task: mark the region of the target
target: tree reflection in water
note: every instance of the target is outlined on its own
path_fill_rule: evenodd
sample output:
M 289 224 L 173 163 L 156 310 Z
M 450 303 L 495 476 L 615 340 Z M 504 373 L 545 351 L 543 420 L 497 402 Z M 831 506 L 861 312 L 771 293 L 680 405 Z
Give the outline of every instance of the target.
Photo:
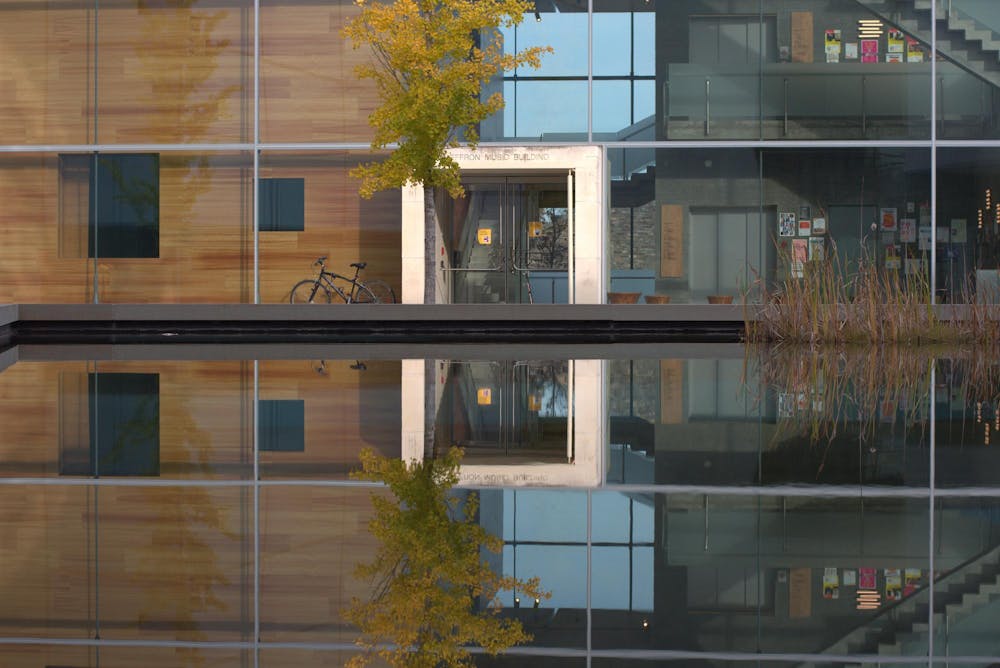
M 450 492 L 457 482 L 463 451 L 454 447 L 441 457 L 410 463 L 376 454 L 371 448 L 361 453 L 362 470 L 354 474 L 355 478 L 385 483 L 392 495 L 372 494 L 374 515 L 368 527 L 380 544 L 373 561 L 358 565 L 355 576 L 371 582 L 371 594 L 367 602 L 355 597 L 343 617 L 361 629 L 357 644 L 368 651 L 353 658 L 349 666 L 364 666 L 377 657 L 394 666 L 473 666 L 468 647 L 478 645 L 492 655 L 531 639 L 518 619 L 502 615 L 498 593 L 513 590 L 528 598 L 549 599 L 536 577 L 526 581 L 495 573 L 484 557 L 484 550 L 498 554 L 503 547 L 502 539 L 487 532 L 477 521 L 478 497 L 474 492 L 461 497 Z

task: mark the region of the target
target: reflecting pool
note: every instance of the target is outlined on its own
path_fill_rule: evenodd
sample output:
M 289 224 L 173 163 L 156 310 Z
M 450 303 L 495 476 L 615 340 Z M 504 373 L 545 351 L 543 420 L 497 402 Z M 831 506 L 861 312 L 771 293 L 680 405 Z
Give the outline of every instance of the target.
M 515 590 L 500 592 L 501 616 L 518 619 L 534 638 L 497 658 L 475 655 L 482 666 L 988 666 L 1000 660 L 1000 363 L 967 351 L 920 356 L 887 349 L 803 355 L 802 351 L 745 351 L 741 346 L 304 346 L 20 346 L 0 355 L 0 666 L 341 666 L 355 654 L 356 630 L 341 615 L 354 597 L 368 597 L 372 588 L 353 571 L 375 553 L 372 495 L 387 496 L 384 486 L 350 477 L 364 448 L 391 459 L 430 460 L 457 445 L 465 450 L 456 497 L 479 500 L 475 522 L 504 542 L 499 552 L 483 555 L 497 572 L 524 580 L 537 577 L 552 597 L 536 601 Z

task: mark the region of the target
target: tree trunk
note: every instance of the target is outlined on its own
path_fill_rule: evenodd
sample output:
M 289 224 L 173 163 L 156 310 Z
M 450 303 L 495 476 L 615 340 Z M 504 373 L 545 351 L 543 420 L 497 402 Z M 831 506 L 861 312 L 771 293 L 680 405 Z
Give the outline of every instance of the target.
M 424 304 L 436 303 L 437 287 L 437 275 L 436 260 L 438 220 L 436 205 L 436 188 L 424 186 L 424 193 L 425 252 L 425 277 Z

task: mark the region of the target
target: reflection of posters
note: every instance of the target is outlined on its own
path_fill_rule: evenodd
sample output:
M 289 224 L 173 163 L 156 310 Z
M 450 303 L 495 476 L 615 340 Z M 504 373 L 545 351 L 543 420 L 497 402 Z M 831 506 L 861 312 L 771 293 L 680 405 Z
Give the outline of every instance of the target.
M 904 57 L 902 53 L 886 53 L 886 63 L 900 63 L 904 62 Z
M 826 234 L 826 219 L 821 217 L 819 218 L 814 218 L 812 222 L 812 230 L 813 234 Z
M 897 209 L 894 207 L 890 208 L 883 208 L 880 210 L 881 230 L 886 231 L 895 231 L 897 228 Z
M 921 577 L 921 569 L 915 569 L 907 568 L 904 572 L 904 582 L 903 595 L 908 596 L 915 592 L 919 584 Z
M 857 571 L 850 569 L 846 569 L 843 574 L 843 582 L 844 586 L 855 586 L 857 582 Z
M 906 38 L 907 50 L 907 62 L 916 63 L 923 62 L 923 53 L 917 40 L 908 37 Z
M 861 47 L 861 62 L 866 63 L 874 63 L 878 62 L 878 39 L 863 39 L 860 41 Z
M 835 599 L 839 598 L 839 580 L 837 568 L 824 568 L 823 581 L 822 579 L 823 591 L 823 597 L 826 599 Z
M 825 248 L 824 239 L 821 237 L 811 237 L 809 240 L 809 248 L 808 257 L 810 261 L 821 261 L 825 259 Z
M 953 243 L 966 243 L 967 239 L 967 223 L 966 219 L 952 219 L 950 222 L 950 241 Z
M 951 230 L 950 227 L 938 226 L 936 228 L 936 242 L 947 243 L 950 241 L 950 234 Z
M 929 203 L 922 203 L 919 208 L 919 225 L 931 225 L 930 212 L 930 208 Z
M 930 250 L 931 232 L 931 226 L 921 224 L 918 228 L 918 250 Z
M 778 418 L 791 418 L 794 413 L 795 403 L 794 394 L 782 392 L 778 394 Z
M 885 592 L 886 600 L 900 600 L 902 596 L 902 579 L 900 569 L 884 569 L 885 581 Z
M 901 266 L 901 258 L 898 244 L 890 244 L 885 246 L 885 265 L 886 269 L 899 269 Z
M 804 265 L 808 258 L 808 239 L 797 238 L 792 241 L 792 276 L 800 279 L 803 275 Z
M 877 585 L 876 578 L 876 568 L 859 568 L 859 580 L 858 587 L 864 589 L 875 589 Z
M 915 258 L 907 257 L 905 260 L 905 265 L 904 269 L 906 275 L 919 275 L 924 274 L 927 270 L 927 260 L 924 258 Z
M 841 30 L 825 30 L 825 46 L 826 62 L 831 63 L 839 62 L 841 49 Z
M 811 235 L 812 229 L 811 220 L 807 218 L 803 219 L 798 220 L 798 235 L 807 237 Z
M 858 44 L 855 42 L 850 42 L 844 44 L 844 55 L 845 59 L 852 60 L 856 60 L 858 57 Z
M 796 224 L 795 214 L 792 212 L 778 212 L 778 232 L 780 237 L 788 237 L 795 236 Z
M 887 53 L 900 54 L 904 53 L 904 39 L 902 31 L 895 29 L 887 29 Z
M 899 239 L 901 243 L 912 243 L 916 241 L 916 220 L 912 218 L 901 218 L 898 223 L 899 225 Z

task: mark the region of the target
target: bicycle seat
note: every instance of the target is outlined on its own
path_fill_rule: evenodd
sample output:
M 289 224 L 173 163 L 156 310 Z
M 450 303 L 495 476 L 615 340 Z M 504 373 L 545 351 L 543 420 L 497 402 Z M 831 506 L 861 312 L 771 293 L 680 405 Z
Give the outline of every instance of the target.
M 360 270 L 364 269 L 366 266 L 366 262 L 361 262 L 357 263 L 353 263 L 349 266 L 357 268 Z

